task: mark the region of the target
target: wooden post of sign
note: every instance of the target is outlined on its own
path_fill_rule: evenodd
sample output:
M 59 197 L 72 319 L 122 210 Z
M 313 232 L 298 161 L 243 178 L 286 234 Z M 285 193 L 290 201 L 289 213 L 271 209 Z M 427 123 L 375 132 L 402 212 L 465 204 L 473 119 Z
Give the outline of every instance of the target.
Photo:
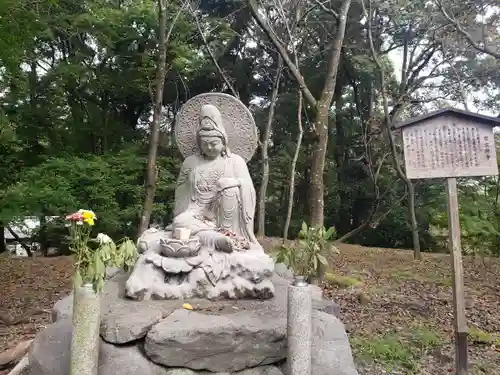
M 468 335 L 465 308 L 463 270 L 460 233 L 459 210 L 457 191 L 457 183 L 456 178 L 447 178 L 447 196 L 448 218 L 449 244 L 449 248 L 452 260 L 453 296 L 456 354 L 455 359 L 456 375 L 468 375 L 468 352 L 467 343 Z

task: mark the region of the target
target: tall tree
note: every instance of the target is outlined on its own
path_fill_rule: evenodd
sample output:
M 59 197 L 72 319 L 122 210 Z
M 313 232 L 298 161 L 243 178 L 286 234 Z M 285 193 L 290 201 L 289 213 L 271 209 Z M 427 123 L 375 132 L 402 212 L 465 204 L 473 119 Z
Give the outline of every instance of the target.
M 157 64 L 156 71 L 155 86 L 153 95 L 154 99 L 153 112 L 153 116 L 151 124 L 148 145 L 148 153 L 144 202 L 138 232 L 138 237 L 148 228 L 150 221 L 153 208 L 156 187 L 156 183 L 158 176 L 158 170 L 156 164 L 162 114 L 163 110 L 163 94 L 167 67 L 166 66 L 167 45 L 170 35 L 181 12 L 182 7 L 178 12 L 172 21 L 172 23 L 167 34 L 167 0 L 157 0 L 159 29 L 158 36 Z
M 258 229 L 257 234 L 260 238 L 265 236 L 266 201 L 267 191 L 269 180 L 269 160 L 268 151 L 271 134 L 272 126 L 274 120 L 275 110 L 278 98 L 279 90 L 283 67 L 283 61 L 280 55 L 278 55 L 276 72 L 274 77 L 268 115 L 261 141 L 262 176 L 259 195 L 258 214 Z
M 324 223 L 324 181 L 323 177 L 327 152 L 329 127 L 329 115 L 337 81 L 337 75 L 347 23 L 347 15 L 351 5 L 351 0 L 342 0 L 339 12 L 328 8 L 330 14 L 334 15 L 336 22 L 336 34 L 329 47 L 331 51 L 328 61 L 324 83 L 319 95 L 315 96 L 306 82 L 302 73 L 289 54 L 285 45 L 280 40 L 264 16 L 259 10 L 256 0 L 248 0 L 253 17 L 281 55 L 288 69 L 302 91 L 305 99 L 313 111 L 314 117 L 312 124 L 314 132 L 314 144 L 311 159 L 309 198 L 309 222 L 312 227 L 322 227 Z M 296 43 L 293 39 L 290 43 Z M 280 22 L 287 22 L 285 19 Z
M 486 17 L 486 12 L 489 7 L 492 14 L 489 17 L 490 21 L 484 24 L 478 28 L 476 18 L 470 16 L 470 9 L 474 10 L 474 6 L 469 7 L 465 13 L 461 8 L 462 17 L 470 20 L 474 23 L 473 32 L 468 31 L 466 26 L 462 23 L 460 19 L 455 16 L 451 13 L 452 5 L 448 8 L 444 1 L 437 0 L 437 4 L 442 14 L 445 18 L 455 29 L 458 34 L 467 41 L 470 46 L 477 51 L 489 55 L 500 61 L 500 42 L 498 39 L 498 2 L 482 1 L 480 3 L 483 18 Z M 475 3 L 478 5 L 479 1 Z M 449 4 L 454 5 L 455 3 Z

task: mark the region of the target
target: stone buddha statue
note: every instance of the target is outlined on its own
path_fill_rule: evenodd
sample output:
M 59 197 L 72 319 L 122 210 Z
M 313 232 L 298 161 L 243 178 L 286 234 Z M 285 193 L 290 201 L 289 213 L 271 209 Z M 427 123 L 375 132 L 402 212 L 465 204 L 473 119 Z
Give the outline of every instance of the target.
M 274 288 L 269 279 L 273 272 L 274 264 L 271 258 L 264 253 L 253 232 L 256 194 L 246 163 L 251 157 L 257 144 L 256 128 L 250 112 L 240 101 L 230 95 L 215 93 L 197 95 L 185 104 L 178 115 L 176 123 L 176 136 L 179 147 L 185 158 L 177 181 L 173 222 L 163 230 L 151 228 L 144 232 L 137 242 L 140 256 L 126 284 L 126 293 L 128 297 L 136 299 L 150 298 L 163 299 L 200 297 L 205 298 L 271 298 L 274 294 Z M 228 127 L 234 133 L 232 138 L 228 137 Z M 240 151 L 240 155 L 233 152 L 233 148 Z

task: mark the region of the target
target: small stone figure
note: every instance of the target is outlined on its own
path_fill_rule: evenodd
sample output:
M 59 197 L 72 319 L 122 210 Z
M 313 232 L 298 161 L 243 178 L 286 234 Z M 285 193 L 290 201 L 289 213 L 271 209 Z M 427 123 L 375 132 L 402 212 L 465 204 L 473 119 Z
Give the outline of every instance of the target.
M 138 241 L 138 249 L 141 254 L 126 284 L 126 296 L 135 299 L 167 299 L 201 297 L 206 298 L 271 298 L 274 294 L 274 288 L 270 280 L 275 266 L 272 259 L 264 253 L 253 232 L 256 194 L 246 163 L 251 158 L 257 144 L 257 133 L 253 118 L 247 108 L 238 100 L 230 95 L 215 93 L 197 95 L 185 104 L 178 115 L 176 123 L 176 134 L 178 146 L 185 157 L 177 182 L 173 223 L 162 230 L 152 228 L 144 232 Z

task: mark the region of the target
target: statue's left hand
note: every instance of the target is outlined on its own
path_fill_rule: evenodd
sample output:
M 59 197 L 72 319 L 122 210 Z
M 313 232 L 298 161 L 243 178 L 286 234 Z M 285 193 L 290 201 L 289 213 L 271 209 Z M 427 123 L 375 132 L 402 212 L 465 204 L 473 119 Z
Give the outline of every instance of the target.
M 219 190 L 223 190 L 234 187 L 238 187 L 239 186 L 239 182 L 237 179 L 229 177 L 222 177 L 216 182 L 216 186 Z
M 223 235 L 216 239 L 216 243 L 215 244 L 218 251 L 229 253 L 233 252 L 234 243 L 233 243 L 232 239 L 226 236 Z

